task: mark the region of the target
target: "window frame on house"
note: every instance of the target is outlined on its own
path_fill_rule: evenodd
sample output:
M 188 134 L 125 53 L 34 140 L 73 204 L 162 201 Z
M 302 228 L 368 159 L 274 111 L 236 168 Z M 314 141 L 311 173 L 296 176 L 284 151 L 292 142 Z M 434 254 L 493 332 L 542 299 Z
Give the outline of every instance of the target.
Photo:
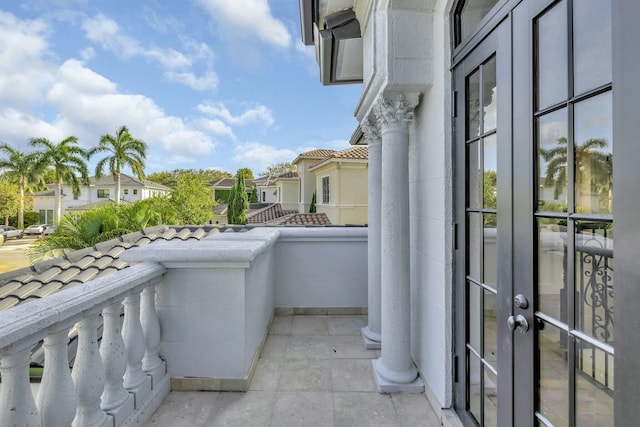
M 328 174 L 327 176 L 323 176 L 321 179 L 322 185 L 322 204 L 329 204 L 330 200 L 330 182 Z
M 133 195 L 138 195 L 138 189 L 133 189 Z
M 124 195 L 128 195 L 129 193 L 129 189 L 126 188 L 124 189 L 123 190 Z
M 97 198 L 102 199 L 108 199 L 110 198 L 109 189 L 97 189 Z

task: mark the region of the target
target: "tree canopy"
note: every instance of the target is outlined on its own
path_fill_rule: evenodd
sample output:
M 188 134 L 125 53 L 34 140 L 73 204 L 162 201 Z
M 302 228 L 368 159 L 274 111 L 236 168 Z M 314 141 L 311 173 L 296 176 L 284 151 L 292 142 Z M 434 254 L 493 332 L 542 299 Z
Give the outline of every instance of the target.
M 204 224 L 211 219 L 213 210 L 213 198 L 211 186 L 204 184 L 201 179 L 197 175 L 190 173 L 183 173 L 178 176 L 177 184 L 170 197 L 171 202 L 176 212 L 176 224 L 184 224 L 197 225 Z
M 177 184 L 179 175 L 186 173 L 192 174 L 200 178 L 205 185 L 210 185 L 219 180 L 225 178 L 230 178 L 234 176 L 231 173 L 214 169 L 175 169 L 171 171 L 164 171 L 152 173 L 147 176 L 147 179 L 156 183 L 164 185 L 171 188 L 175 188 Z
M 29 153 L 24 153 L 11 147 L 6 144 L 0 144 L 0 154 L 4 153 L 6 157 L 0 157 L 0 170 L 4 170 L 4 177 L 18 186 L 18 207 L 17 211 L 18 221 L 18 228 L 24 228 L 25 192 L 32 190 L 34 185 L 38 185 L 42 183 L 42 178 L 46 165 L 46 159 L 37 152 Z
M 124 125 L 117 129 L 115 135 L 108 134 L 102 135 L 99 141 L 98 146 L 89 151 L 89 156 L 98 153 L 108 153 L 106 157 L 102 158 L 96 165 L 95 174 L 96 178 L 102 177 L 107 166 L 109 171 L 116 183 L 116 204 L 120 204 L 121 178 L 122 167 L 129 166 L 138 179 L 142 180 L 145 176 L 144 171 L 146 157 L 147 145 L 144 141 L 139 140 L 132 137 L 127 127 Z
M 61 217 L 61 194 L 62 184 L 66 184 L 71 186 L 73 194 L 78 197 L 80 191 L 80 185 L 89 185 L 89 174 L 86 162 L 89 158 L 89 152 L 81 148 L 78 144 L 77 136 L 69 136 L 57 144 L 53 143 L 47 139 L 43 138 L 36 138 L 31 140 L 30 143 L 33 147 L 41 148 L 40 157 L 44 162 L 40 164 L 45 164 L 53 168 L 56 188 L 56 208 L 55 221 L 58 222 Z
M 260 176 L 270 176 L 275 177 L 283 174 L 288 172 L 295 171 L 297 167 L 290 162 L 283 162 L 268 166 L 264 172 L 260 173 Z

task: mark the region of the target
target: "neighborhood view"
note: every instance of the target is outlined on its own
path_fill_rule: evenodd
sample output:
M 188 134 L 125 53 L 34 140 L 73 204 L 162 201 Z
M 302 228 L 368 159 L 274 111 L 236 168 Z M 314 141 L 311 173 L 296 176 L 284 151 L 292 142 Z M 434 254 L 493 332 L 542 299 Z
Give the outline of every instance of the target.
M 30 140 L 33 151 L 24 152 L 5 144 L 0 144 L 0 213 L 3 224 L 0 229 L 0 243 L 25 236 L 39 237 L 28 247 L 30 261 L 47 259 L 150 227 L 161 225 L 235 225 L 258 224 L 285 225 L 364 225 L 367 221 L 367 145 L 355 145 L 343 151 L 320 149 L 301 153 L 294 159 L 269 166 L 256 177 L 250 168 L 239 169 L 235 175 L 215 169 L 180 169 L 144 174 L 148 145 L 132 136 L 126 126 L 122 126 L 113 134 L 104 134 L 95 148 L 87 150 L 80 147 L 76 137 L 71 136 L 56 144 L 43 138 Z M 91 157 L 98 157 L 94 175 L 90 175 L 87 162 Z M 124 173 L 126 167 L 132 174 Z

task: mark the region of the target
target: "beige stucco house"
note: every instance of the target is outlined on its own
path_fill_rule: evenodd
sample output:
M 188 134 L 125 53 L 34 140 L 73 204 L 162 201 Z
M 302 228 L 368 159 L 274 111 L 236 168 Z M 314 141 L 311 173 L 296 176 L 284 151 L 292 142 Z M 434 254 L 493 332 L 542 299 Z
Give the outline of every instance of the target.
M 326 214 L 333 224 L 366 224 L 367 220 L 368 152 L 367 146 L 354 146 L 347 149 L 334 153 L 330 156 L 310 167 L 309 170 L 315 177 L 316 205 L 317 212 Z

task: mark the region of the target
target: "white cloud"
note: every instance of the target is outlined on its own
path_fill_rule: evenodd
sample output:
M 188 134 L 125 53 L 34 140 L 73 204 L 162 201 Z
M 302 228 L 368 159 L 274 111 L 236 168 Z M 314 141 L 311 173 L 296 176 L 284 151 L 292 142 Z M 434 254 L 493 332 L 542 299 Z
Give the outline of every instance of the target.
M 210 71 L 199 77 L 194 75 L 192 72 L 184 72 L 166 71 L 164 76 L 167 80 L 183 84 L 194 90 L 200 91 L 213 90 L 218 86 L 218 76 L 214 73 Z
M 242 144 L 235 146 L 235 155 L 233 159 L 240 167 L 248 167 L 254 171 L 264 171 L 268 166 L 282 162 L 289 162 L 295 159 L 298 153 L 290 149 L 278 148 L 269 145 L 253 142 Z
M 227 31 L 233 33 L 233 37 L 251 37 L 255 36 L 264 42 L 277 47 L 284 48 L 289 47 L 291 40 L 291 36 L 283 22 L 275 18 L 272 14 L 267 0 L 200 0 L 200 2 L 217 22 L 221 26 Z
M 236 138 L 231 128 L 219 119 L 212 119 L 201 118 L 195 121 L 195 123 L 199 128 L 205 131 L 221 135 L 227 135 L 233 138 Z
M 264 106 L 259 104 L 239 115 L 234 116 L 222 102 L 215 103 L 201 104 L 197 106 L 197 110 L 204 114 L 206 114 L 222 118 L 225 122 L 235 125 L 245 125 L 251 122 L 261 121 L 268 126 L 272 125 L 274 121 L 271 110 Z
M 20 20 L 10 13 L 0 12 L 0 103 L 3 107 L 16 106 L 27 106 L 41 98 L 43 93 L 53 80 L 54 76 L 54 67 L 48 57 L 49 46 L 46 38 L 50 31 L 47 25 L 39 20 Z
M 146 141 L 150 146 L 162 149 L 181 159 L 197 160 L 213 152 L 214 144 L 210 137 L 190 126 L 178 117 L 168 116 L 153 100 L 142 95 L 118 93 L 116 85 L 104 77 L 85 67 L 79 60 L 68 60 L 60 68 L 57 82 L 50 90 L 48 99 L 58 110 L 57 127 L 66 130 L 69 134 L 73 133 L 90 145 L 97 141 L 100 134 L 113 131 L 122 124 L 128 125 L 133 135 Z
M 182 41 L 190 53 L 186 54 L 171 48 L 145 47 L 136 39 L 127 35 L 119 28 L 118 23 L 102 14 L 98 14 L 93 18 L 86 19 L 82 26 L 88 39 L 96 43 L 106 50 L 110 51 L 123 58 L 142 57 L 147 58 L 157 63 L 166 70 L 164 75 L 167 80 L 187 86 L 194 90 L 200 91 L 216 89 L 219 81 L 217 74 L 211 68 L 214 55 L 210 48 L 204 43 L 189 39 Z M 195 62 L 204 62 L 205 71 L 199 76 L 192 71 Z

